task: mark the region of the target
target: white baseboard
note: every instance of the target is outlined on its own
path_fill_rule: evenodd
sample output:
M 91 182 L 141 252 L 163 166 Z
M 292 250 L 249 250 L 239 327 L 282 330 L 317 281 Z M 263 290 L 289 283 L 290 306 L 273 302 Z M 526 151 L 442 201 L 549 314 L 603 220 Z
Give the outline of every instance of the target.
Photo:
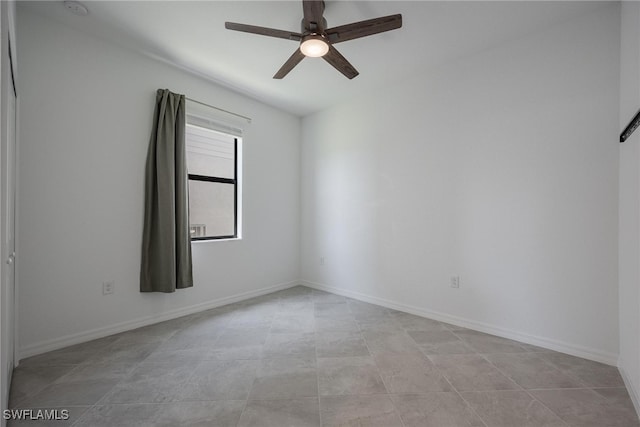
M 301 284 L 316 289 L 325 291 L 393 309 L 452 324 L 458 326 L 510 339 L 583 358 L 611 365 L 617 367 L 618 355 L 574 344 L 532 335 L 477 321 L 422 308 L 359 293 L 301 279 Z
M 489 324 L 388 300 L 305 280 L 283 283 L 214 300 L 164 312 L 160 314 L 140 318 L 78 333 L 43 341 L 20 348 L 19 354 L 21 359 L 76 344 L 172 319 L 233 303 L 285 289 L 301 284 L 316 289 L 341 295 L 393 309 L 417 315 L 510 339 L 614 366 L 618 366 L 618 355 L 600 351 L 573 344 L 527 334 Z M 640 409 L 638 397 L 625 375 L 623 369 L 619 367 L 637 410 Z
M 21 359 L 80 343 L 149 325 L 233 303 L 300 285 L 298 280 L 265 287 L 251 291 L 241 293 L 230 296 L 167 311 L 160 314 L 148 316 L 111 325 L 47 340 L 39 342 L 20 348 L 19 354 Z
M 638 392 L 633 385 L 633 383 L 629 377 L 621 361 L 619 361 L 618 365 L 618 369 L 620 373 L 625 385 L 633 404 L 637 415 L 640 415 L 640 401 L 638 397 Z

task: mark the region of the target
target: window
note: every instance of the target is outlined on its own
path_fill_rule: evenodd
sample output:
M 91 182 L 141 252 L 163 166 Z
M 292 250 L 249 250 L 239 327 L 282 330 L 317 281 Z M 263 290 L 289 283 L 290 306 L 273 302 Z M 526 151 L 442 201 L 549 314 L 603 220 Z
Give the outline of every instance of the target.
M 189 217 L 191 240 L 227 239 L 239 237 L 238 214 L 239 209 L 238 196 L 239 192 L 238 171 L 238 163 L 240 139 L 234 136 L 188 123 L 186 127 L 186 152 L 189 183 Z

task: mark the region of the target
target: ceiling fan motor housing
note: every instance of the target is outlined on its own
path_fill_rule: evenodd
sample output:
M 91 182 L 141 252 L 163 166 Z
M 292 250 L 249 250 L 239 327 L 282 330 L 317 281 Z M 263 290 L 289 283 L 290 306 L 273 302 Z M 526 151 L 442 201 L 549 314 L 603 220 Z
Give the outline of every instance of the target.
M 305 25 L 305 19 L 301 19 L 301 33 L 304 35 L 316 33 L 316 34 L 320 34 L 324 33 L 324 29 L 328 28 L 327 22 L 325 18 L 323 16 L 322 21 L 322 31 L 319 30 L 319 28 L 306 28 Z

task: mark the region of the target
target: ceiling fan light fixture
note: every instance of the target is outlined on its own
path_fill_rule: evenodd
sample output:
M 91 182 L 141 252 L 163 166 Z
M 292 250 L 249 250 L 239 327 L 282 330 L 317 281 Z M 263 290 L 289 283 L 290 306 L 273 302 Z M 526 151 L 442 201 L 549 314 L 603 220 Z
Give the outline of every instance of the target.
M 329 49 L 329 45 L 322 36 L 315 34 L 304 37 L 304 38 L 300 46 L 300 50 L 305 56 L 310 57 L 321 57 L 328 53 Z
M 380 17 L 329 28 L 324 17 L 325 0 L 302 0 L 303 14 L 300 33 L 266 27 L 230 22 L 225 22 L 225 28 L 231 30 L 295 41 L 300 43 L 298 47 L 272 77 L 279 80 L 283 78 L 306 57 L 321 57 L 330 65 L 349 79 L 355 78 L 359 73 L 339 51 L 335 48 L 334 44 L 397 29 L 402 27 L 402 15 L 398 14 Z

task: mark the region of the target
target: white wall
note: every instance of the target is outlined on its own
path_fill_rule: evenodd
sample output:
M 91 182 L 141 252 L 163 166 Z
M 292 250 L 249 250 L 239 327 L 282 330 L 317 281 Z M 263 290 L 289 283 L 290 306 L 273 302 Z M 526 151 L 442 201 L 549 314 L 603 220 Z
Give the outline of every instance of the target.
M 617 236 L 618 232 L 618 159 L 619 5 L 611 3 L 590 14 L 466 58 L 303 119 L 302 178 L 302 277 L 309 284 L 606 362 L 616 363 L 618 350 Z M 460 290 L 448 287 L 451 275 L 461 276 Z
M 619 219 L 619 282 L 620 354 L 619 367 L 636 406 L 640 410 L 638 395 L 640 391 L 640 176 L 640 131 L 636 131 L 626 142 L 620 145 L 620 176 L 619 180 L 620 192 Z M 640 2 L 623 2 L 621 9 L 621 63 L 620 94 L 620 129 L 624 129 L 640 108 Z
M 213 304 L 225 298 L 278 285 L 290 286 L 299 276 L 299 153 L 300 119 L 173 68 L 19 9 L 19 56 L 21 105 L 20 223 L 19 227 L 20 261 L 20 344 L 24 356 L 107 333 L 200 304 Z M 156 89 L 165 87 L 200 101 L 251 117 L 253 121 L 244 134 L 243 240 L 193 244 L 195 287 L 170 294 L 140 294 L 138 283 L 143 213 L 143 177 Z M 115 279 L 115 294 L 103 297 L 100 283 Z

